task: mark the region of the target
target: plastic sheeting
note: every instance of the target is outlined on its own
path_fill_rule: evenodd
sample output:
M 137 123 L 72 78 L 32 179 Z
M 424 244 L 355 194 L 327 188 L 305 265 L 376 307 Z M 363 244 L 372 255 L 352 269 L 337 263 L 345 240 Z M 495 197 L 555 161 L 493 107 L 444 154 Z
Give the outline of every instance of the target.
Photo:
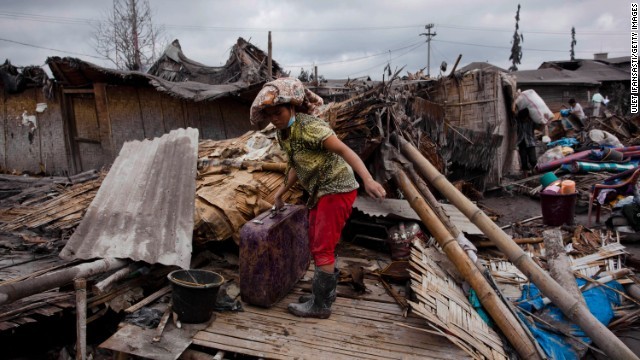
M 545 352 L 551 359 L 560 360 L 580 359 L 578 355 L 568 343 L 568 337 L 552 330 L 546 325 L 521 315 L 520 316 Z M 608 325 L 614 315 L 613 306 L 620 306 L 620 297 L 613 289 L 624 292 L 623 286 L 616 281 L 605 283 L 609 288 L 601 286 L 591 288 L 582 292 L 584 300 L 592 314 L 604 325 Z M 576 325 L 570 322 L 555 305 L 551 304 L 546 307 L 543 303 L 542 295 L 534 284 L 524 285 L 522 296 L 518 305 L 521 308 L 529 312 L 539 311 L 545 309 L 550 316 L 558 323 L 564 323 L 570 330 L 571 335 L 576 336 L 586 343 L 591 343 L 591 339 Z M 577 283 L 580 288 L 587 283 L 584 279 L 578 279 Z

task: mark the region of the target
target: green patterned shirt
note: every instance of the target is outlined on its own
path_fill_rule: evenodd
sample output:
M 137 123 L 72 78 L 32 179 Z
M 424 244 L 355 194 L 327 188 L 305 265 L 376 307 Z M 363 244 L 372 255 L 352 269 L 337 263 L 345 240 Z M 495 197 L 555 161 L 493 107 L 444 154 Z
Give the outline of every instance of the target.
M 283 139 L 281 129 L 277 133 L 277 138 L 281 147 L 288 155 L 287 175 L 291 166 L 295 169 L 299 183 L 308 191 L 310 196 L 307 206 L 313 208 L 321 196 L 329 194 L 349 192 L 359 187 L 352 169 L 342 157 L 327 150 L 323 146 L 323 141 L 335 133 L 325 121 L 300 112 L 296 117 L 296 122 L 292 125 L 290 134 L 287 139 Z

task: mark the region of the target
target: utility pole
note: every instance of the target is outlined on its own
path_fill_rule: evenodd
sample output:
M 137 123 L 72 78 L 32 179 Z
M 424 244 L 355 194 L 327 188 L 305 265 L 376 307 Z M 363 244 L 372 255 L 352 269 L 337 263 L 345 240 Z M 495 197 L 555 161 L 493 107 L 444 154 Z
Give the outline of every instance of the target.
M 427 71 L 427 76 L 431 77 L 430 76 L 430 44 L 432 37 L 436 36 L 436 32 L 431 33 L 431 29 L 435 26 L 433 25 L 435 24 L 431 23 L 424 26 L 427 31 L 427 33 L 422 33 L 419 35 L 425 35 L 426 37 L 426 41 L 428 45 L 428 52 Z
M 268 72 L 268 77 L 267 81 L 269 82 L 273 80 L 272 69 L 272 44 L 271 31 L 269 31 L 268 34 L 268 60 L 267 64 Z

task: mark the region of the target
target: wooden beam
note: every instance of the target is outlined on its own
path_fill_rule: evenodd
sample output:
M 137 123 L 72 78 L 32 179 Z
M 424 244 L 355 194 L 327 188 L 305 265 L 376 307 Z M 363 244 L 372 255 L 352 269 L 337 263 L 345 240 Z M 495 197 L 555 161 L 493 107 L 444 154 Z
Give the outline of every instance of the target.
M 126 309 L 125 308 L 125 313 L 129 314 L 132 313 L 145 306 L 171 291 L 171 285 L 169 285 L 162 288 L 149 296 L 138 303 Z
M 82 278 L 74 280 L 74 285 L 76 292 L 76 331 L 77 335 L 76 344 L 76 360 L 85 360 L 87 356 L 86 338 L 87 322 L 87 304 L 86 283 L 86 279 Z
M 63 89 L 63 93 L 66 94 L 92 94 L 94 93 L 94 89 Z

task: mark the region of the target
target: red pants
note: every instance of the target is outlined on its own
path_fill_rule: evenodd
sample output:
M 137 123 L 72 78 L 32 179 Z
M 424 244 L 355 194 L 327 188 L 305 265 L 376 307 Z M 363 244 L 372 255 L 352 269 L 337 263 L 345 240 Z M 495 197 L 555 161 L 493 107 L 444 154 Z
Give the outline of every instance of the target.
M 347 220 L 351 214 L 353 205 L 358 191 L 354 190 L 347 193 L 330 194 L 323 196 L 319 199 L 317 204 L 309 213 L 309 241 L 310 251 L 313 257 L 316 266 L 328 265 L 335 263 L 335 249 Z

